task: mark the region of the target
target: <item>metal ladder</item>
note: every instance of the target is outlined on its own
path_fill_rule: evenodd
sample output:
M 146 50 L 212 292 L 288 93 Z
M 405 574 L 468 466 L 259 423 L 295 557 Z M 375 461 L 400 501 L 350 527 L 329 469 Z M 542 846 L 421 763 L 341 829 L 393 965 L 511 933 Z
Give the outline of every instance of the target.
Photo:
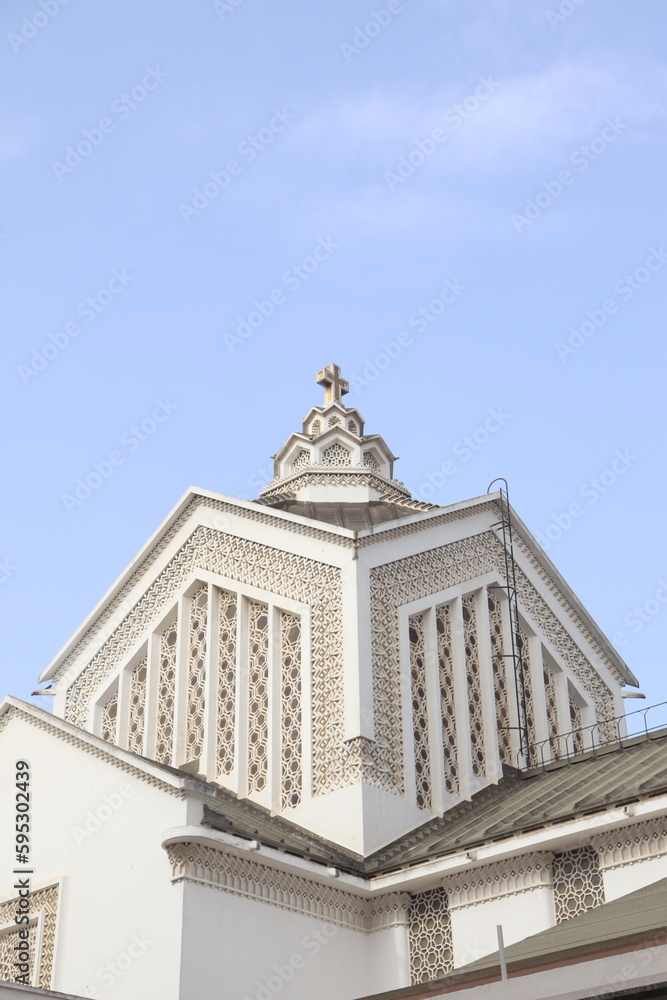
M 488 486 L 487 493 L 493 492 L 493 487 L 499 484 L 500 500 L 499 504 L 501 518 L 492 527 L 499 528 L 503 547 L 505 568 L 505 586 L 499 585 L 498 589 L 503 589 L 507 593 L 510 622 L 511 652 L 503 654 L 513 662 L 519 736 L 519 751 L 525 766 L 529 764 L 530 750 L 529 743 L 528 720 L 524 673 L 526 666 L 523 658 L 518 606 L 511 512 L 507 479 L 499 477 Z

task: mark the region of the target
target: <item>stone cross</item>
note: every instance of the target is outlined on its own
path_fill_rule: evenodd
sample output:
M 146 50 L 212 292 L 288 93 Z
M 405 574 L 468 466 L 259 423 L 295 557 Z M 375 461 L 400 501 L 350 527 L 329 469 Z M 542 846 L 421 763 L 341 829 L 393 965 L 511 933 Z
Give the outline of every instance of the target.
M 333 401 L 340 402 L 343 395 L 349 393 L 349 382 L 341 378 L 341 370 L 339 366 L 332 363 L 322 370 L 318 372 L 316 377 L 317 383 L 325 388 L 325 396 L 324 403 L 327 404 Z

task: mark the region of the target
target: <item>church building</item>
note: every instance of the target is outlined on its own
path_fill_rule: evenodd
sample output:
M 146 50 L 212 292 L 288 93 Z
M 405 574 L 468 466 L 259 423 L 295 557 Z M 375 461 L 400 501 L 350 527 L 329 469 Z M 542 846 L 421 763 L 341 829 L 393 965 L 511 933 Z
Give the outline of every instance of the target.
M 0 979 L 76 996 L 130 1000 L 345 1000 L 404 990 L 408 996 L 495 954 L 501 941 L 509 948 L 667 878 L 667 731 L 628 738 L 624 718 L 624 689 L 638 682 L 499 490 L 445 506 L 419 502 L 394 475 L 395 455 L 379 433 L 367 433 L 363 416 L 343 401 L 350 387 L 334 364 L 316 375 L 325 395 L 275 455 L 274 478 L 253 503 L 201 489 L 190 489 L 40 677 L 54 698 L 52 714 L 10 696 L 0 703 L 0 810 L 2 818 L 0 881 Z M 29 814 L 27 840 L 18 830 Z

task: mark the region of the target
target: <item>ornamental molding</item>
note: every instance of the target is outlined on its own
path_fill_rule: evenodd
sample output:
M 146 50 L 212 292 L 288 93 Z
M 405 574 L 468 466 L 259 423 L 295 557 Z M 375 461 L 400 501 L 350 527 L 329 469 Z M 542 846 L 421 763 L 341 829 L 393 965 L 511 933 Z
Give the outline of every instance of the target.
M 539 889 L 552 888 L 552 867 L 553 853 L 541 853 L 520 856 L 498 864 L 481 867 L 445 883 L 447 890 L 450 911 L 461 909 Z
M 189 842 L 170 844 L 166 849 L 172 868 L 172 883 L 189 882 L 203 885 L 317 919 L 326 923 L 365 933 L 372 933 L 400 926 L 407 926 L 411 897 L 406 893 L 389 893 L 372 901 L 335 887 L 323 885 L 301 876 L 275 869 L 256 861 L 240 857 L 215 848 Z
M 601 871 L 610 871 L 654 859 L 667 856 L 667 818 L 661 817 L 655 820 L 642 822 L 596 836 L 592 840 L 592 844 L 598 852 Z
M 51 716 L 47 719 L 42 719 L 19 706 L 11 704 L 0 719 L 0 731 L 14 714 L 31 725 L 92 756 L 108 763 L 111 757 L 117 769 L 131 775 L 164 792 L 182 799 L 188 795 L 185 788 L 176 786 L 154 775 L 124 759 L 121 755 L 126 752 L 101 740 L 84 730 L 81 736 L 69 731 L 69 725 L 66 720 Z
M 383 493 L 389 489 L 404 500 L 411 500 L 411 495 L 402 481 L 386 478 L 370 470 L 368 465 L 350 466 L 335 466 L 312 463 L 287 476 L 273 480 L 262 490 L 260 502 L 265 503 L 275 498 L 294 498 L 302 487 L 313 485 L 328 485 L 332 483 L 336 485 L 367 485 Z

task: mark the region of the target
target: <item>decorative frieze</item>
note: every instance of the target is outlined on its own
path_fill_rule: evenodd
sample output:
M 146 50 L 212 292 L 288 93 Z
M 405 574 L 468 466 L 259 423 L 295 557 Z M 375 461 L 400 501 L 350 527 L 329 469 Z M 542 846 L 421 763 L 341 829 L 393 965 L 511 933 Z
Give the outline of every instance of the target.
M 321 920 L 327 923 L 366 933 L 370 933 L 407 925 L 410 897 L 404 893 L 388 893 L 371 901 L 344 890 L 312 881 L 302 876 L 272 868 L 260 862 L 237 856 L 216 848 L 187 842 L 169 845 L 167 850 L 172 869 L 172 882 L 186 881 L 197 883 Z
M 552 884 L 552 855 L 547 852 L 520 856 L 498 864 L 480 867 L 448 880 L 446 884 L 448 892 L 450 911 L 476 905 L 542 888 L 550 888 Z
M 663 817 L 655 820 L 638 823 L 593 838 L 592 843 L 598 852 L 600 870 L 604 872 L 658 858 L 667 856 L 667 820 Z

